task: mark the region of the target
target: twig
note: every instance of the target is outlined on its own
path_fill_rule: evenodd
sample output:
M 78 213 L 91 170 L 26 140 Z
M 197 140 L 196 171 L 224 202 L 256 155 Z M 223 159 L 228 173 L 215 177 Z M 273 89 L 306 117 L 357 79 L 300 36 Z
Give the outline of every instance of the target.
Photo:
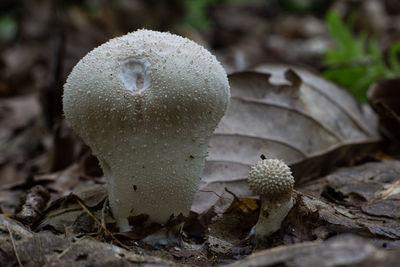
M 244 205 L 246 209 L 247 208 L 249 210 L 253 210 L 253 208 L 249 206 L 246 202 L 243 201 L 239 198 L 231 191 L 226 187 L 224 188 L 227 193 L 231 194 L 234 198 L 234 200 Z M 231 204 L 232 206 L 233 201 Z M 228 211 L 230 209 L 229 207 Z
M 62 259 L 60 258 L 63 257 L 70 249 L 71 251 L 72 245 L 69 246 L 69 247 L 64 250 L 58 255 L 58 259 Z
M 78 198 L 77 199 L 78 203 L 85 211 L 95 222 L 97 224 L 102 228 L 105 233 L 111 237 L 113 241 L 114 241 L 119 245 L 124 248 L 128 250 L 130 250 L 132 249 L 122 243 L 117 239 L 114 236 L 96 217 L 88 210 L 83 202 Z
M 24 267 L 23 266 L 21 262 L 18 254 L 16 248 L 14 241 L 14 239 L 12 235 L 11 230 L 9 228 L 8 224 L 5 226 L 7 226 L 7 230 L 8 230 L 11 242 L 13 247 L 14 253 L 16 257 L 18 264 L 20 267 Z
M 103 227 L 105 227 L 106 223 L 105 222 L 105 214 L 108 203 L 108 197 L 106 197 L 106 199 L 104 201 L 103 206 L 101 212 L 101 223 Z M 100 228 L 98 232 L 98 236 L 99 236 L 103 233 L 102 230 L 103 228 Z
M 216 195 L 217 197 L 221 198 L 223 197 L 214 191 L 210 190 L 199 190 L 199 192 L 210 193 L 212 193 Z
M 239 198 L 231 191 L 226 187 L 224 189 L 225 191 L 233 196 L 235 200 L 241 202 Z
M 393 191 L 399 187 L 400 187 L 400 181 L 396 181 L 395 183 L 390 186 L 390 188 L 389 188 L 383 193 L 381 197 L 382 199 L 386 199 Z

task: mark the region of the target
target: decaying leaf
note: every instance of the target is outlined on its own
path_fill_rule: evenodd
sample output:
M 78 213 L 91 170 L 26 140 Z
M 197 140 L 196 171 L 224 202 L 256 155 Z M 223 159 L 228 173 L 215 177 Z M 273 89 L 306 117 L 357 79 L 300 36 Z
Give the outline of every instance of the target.
M 99 185 L 91 185 L 93 186 L 88 186 L 83 190 L 58 199 L 51 204 L 46 211 L 44 217 L 33 227 L 37 230 L 44 229 L 51 229 L 58 233 L 70 232 L 75 233 L 90 232 L 95 231 L 98 227 L 93 220 L 82 207 L 79 202 L 78 199 L 82 201 L 88 208 L 93 208 L 93 213 L 98 214 L 102 213 L 102 207 L 107 195 L 104 187 Z
M 387 244 L 384 246 L 399 246 L 397 241 L 400 237 L 400 229 L 396 220 L 390 219 L 378 219 L 374 216 L 368 215 L 361 211 L 360 208 L 334 204 L 324 201 L 310 195 L 306 195 L 300 193 L 295 206 L 283 222 L 280 235 L 282 236 L 285 244 L 302 242 L 308 240 L 323 239 L 342 233 L 355 233 L 369 238 L 378 244 Z
M 372 154 L 378 150 L 381 144 L 375 139 L 344 144 L 338 144 L 322 152 L 313 155 L 303 160 L 294 163 L 290 165 L 292 172 L 297 184 L 302 184 L 315 177 L 327 174 L 336 167 L 342 165 L 350 165 L 366 155 Z
M 245 181 L 249 170 L 249 166 L 259 160 L 260 155 L 264 154 L 267 158 L 278 158 L 293 166 L 297 184 L 328 171 L 337 164 L 352 160 L 357 156 L 375 149 L 380 140 L 373 120 L 367 121 L 355 99 L 344 89 L 339 87 L 304 68 L 282 65 L 263 65 L 248 71 L 231 74 L 229 77 L 231 89 L 231 104 L 210 141 L 209 155 L 203 175 L 201 187 L 192 210 L 200 213 L 215 205 L 218 210 L 224 210 L 233 199 L 223 189 L 227 187 L 240 197 L 251 195 Z
M 240 266 L 294 266 L 298 267 L 315 266 L 319 266 L 323 267 L 328 266 L 334 267 L 345 266 L 386 266 L 390 267 L 398 266 L 399 251 L 390 251 L 377 248 L 370 244 L 360 237 L 349 235 L 343 235 L 330 239 L 325 242 L 317 241 L 309 242 L 288 246 L 284 246 L 258 252 L 244 259 L 229 265 L 224 265 L 229 267 Z
M 133 247 L 129 251 L 120 247 L 95 240 L 89 237 L 77 239 L 65 238 L 63 236 L 55 235 L 48 231 L 44 231 L 39 233 L 34 233 L 28 230 L 16 221 L 0 215 L 0 255 L 0 261 L 3 266 L 17 266 L 17 255 L 22 266 L 47 266 L 51 265 L 62 266 L 137 266 L 138 264 L 156 266 L 178 266 L 173 262 L 156 256 L 152 256 L 145 252 Z M 10 234 L 14 238 L 12 243 L 10 239 Z
M 57 172 L 40 175 L 36 175 L 34 178 L 35 183 L 39 183 L 46 184 L 46 187 L 52 191 L 51 200 L 54 200 L 62 196 L 66 196 L 73 191 L 77 191 L 77 187 L 82 186 L 81 184 L 80 178 L 83 173 L 82 167 L 78 163 L 74 163 L 67 168 Z
M 360 208 L 363 213 L 369 215 L 382 217 L 382 221 L 392 220 L 396 220 L 400 218 L 400 161 L 386 161 L 384 162 L 373 162 L 354 167 L 342 169 L 318 180 L 301 187 L 301 190 L 312 194 L 317 197 L 323 197 L 331 202 L 350 207 Z
M 37 221 L 45 208 L 47 207 L 48 202 L 50 198 L 50 194 L 48 190 L 42 186 L 38 185 L 29 190 L 26 195 L 24 203 L 20 212 L 15 216 L 18 220 L 23 222 L 28 225 L 31 225 Z

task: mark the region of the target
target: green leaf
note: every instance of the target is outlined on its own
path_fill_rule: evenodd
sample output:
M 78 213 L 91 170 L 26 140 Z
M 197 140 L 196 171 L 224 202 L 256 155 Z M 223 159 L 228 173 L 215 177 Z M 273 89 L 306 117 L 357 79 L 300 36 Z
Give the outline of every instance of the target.
M 324 63 L 328 69 L 323 74 L 324 77 L 333 81 L 348 89 L 358 100 L 362 102 L 366 101 L 366 93 L 370 85 L 379 79 L 400 76 L 400 65 L 398 59 L 398 55 L 400 51 L 400 42 L 393 43 L 389 49 L 388 61 L 389 65 L 386 64 L 376 39 L 368 36 L 365 32 L 361 32 L 357 37 L 353 33 L 353 24 L 355 16 L 349 21 L 346 24 L 341 17 L 334 11 L 329 11 L 326 17 L 326 21 L 330 35 L 335 44 L 335 48 L 327 50 L 324 55 Z
M 17 30 L 17 24 L 14 17 L 10 15 L 5 15 L 0 17 L 0 38 L 1 40 L 5 40 L 7 41 L 12 39 L 16 36 Z

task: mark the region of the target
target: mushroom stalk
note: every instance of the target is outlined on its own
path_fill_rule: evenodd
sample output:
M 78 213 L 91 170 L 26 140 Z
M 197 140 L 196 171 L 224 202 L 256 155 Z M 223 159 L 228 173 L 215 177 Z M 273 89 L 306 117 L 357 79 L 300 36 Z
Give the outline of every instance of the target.
M 111 210 L 121 231 L 129 231 L 131 227 L 130 223 L 139 215 L 148 219 L 146 223 L 166 224 L 173 216 L 187 215 L 197 189 L 204 164 L 209 139 L 225 111 L 229 102 L 230 92 L 226 74 L 220 63 L 206 49 L 187 39 L 172 34 L 145 30 L 140 30 L 121 37 L 113 39 L 90 52 L 74 67 L 64 87 L 64 113 L 73 128 L 91 148 L 94 155 L 98 157 L 107 182 Z
M 259 218 L 255 227 L 255 235 L 257 240 L 262 240 L 280 229 L 282 222 L 289 212 L 293 206 L 291 194 L 286 195 L 278 198 L 272 199 L 268 196 L 260 196 L 260 209 Z

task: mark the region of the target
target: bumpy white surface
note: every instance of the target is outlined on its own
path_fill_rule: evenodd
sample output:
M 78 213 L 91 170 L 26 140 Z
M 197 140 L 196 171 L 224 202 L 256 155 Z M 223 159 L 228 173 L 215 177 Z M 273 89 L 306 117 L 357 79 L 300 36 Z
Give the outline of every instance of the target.
M 265 196 L 271 196 L 273 197 L 286 194 L 291 193 L 295 182 L 289 167 L 282 161 L 277 159 L 265 159 L 258 162 L 253 166 L 251 168 L 248 178 L 248 183 L 251 189 L 257 194 Z
M 291 195 L 289 195 L 288 198 L 283 198 L 279 200 L 261 197 L 261 204 L 259 218 L 255 227 L 255 235 L 257 240 L 263 240 L 270 235 L 280 229 L 282 222 L 289 212 L 293 206 L 293 201 Z
M 91 148 L 94 154 L 98 157 L 108 182 L 108 189 L 111 209 L 122 231 L 129 231 L 127 217 L 142 214 L 149 214 L 151 222 L 166 223 L 171 215 L 187 215 L 199 182 L 207 151 L 208 140 L 224 113 L 229 101 L 229 85 L 225 71 L 215 57 L 202 47 L 191 41 L 173 34 L 144 30 L 140 30 L 121 37 L 113 39 L 90 52 L 75 66 L 64 87 L 64 113 L 73 128 Z
M 253 166 L 252 166 L 248 176 L 248 183 L 253 192 L 260 195 L 260 201 L 261 201 L 259 218 L 255 228 L 255 235 L 257 240 L 261 241 L 273 233 L 280 229 L 281 224 L 293 205 L 293 201 L 291 195 L 295 181 L 289 168 L 283 161 L 275 159 L 265 159 L 258 162 Z

